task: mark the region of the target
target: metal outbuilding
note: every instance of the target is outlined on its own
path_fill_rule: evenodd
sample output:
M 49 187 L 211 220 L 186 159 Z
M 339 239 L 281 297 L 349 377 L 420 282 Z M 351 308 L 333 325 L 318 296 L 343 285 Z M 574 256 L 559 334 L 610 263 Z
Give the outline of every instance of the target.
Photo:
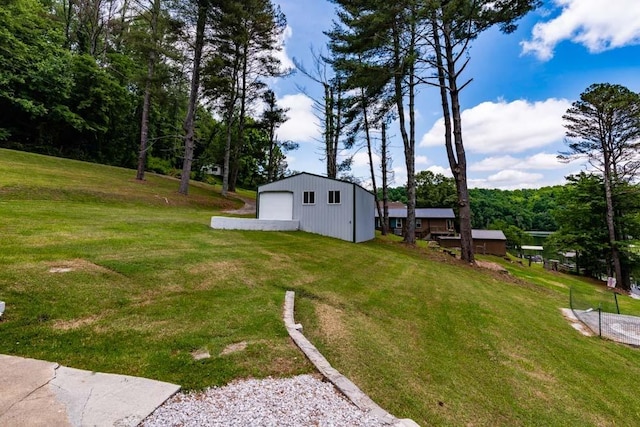
M 329 178 L 304 172 L 258 187 L 257 216 L 259 220 L 278 220 L 298 221 L 300 230 L 354 242 L 361 242 L 373 239 L 375 235 L 375 222 L 374 218 L 375 204 L 373 193 L 354 183 Z

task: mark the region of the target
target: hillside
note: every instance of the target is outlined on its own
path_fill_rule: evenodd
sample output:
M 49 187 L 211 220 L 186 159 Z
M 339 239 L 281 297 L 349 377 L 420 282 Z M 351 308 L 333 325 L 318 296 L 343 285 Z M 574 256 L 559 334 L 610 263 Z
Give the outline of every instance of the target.
M 422 425 L 635 425 L 640 414 L 638 349 L 578 334 L 563 318 L 559 309 L 567 306 L 569 285 L 598 295 L 607 292 L 594 283 L 505 262 L 509 275 L 467 266 L 423 245 L 410 249 L 393 238 L 382 238 L 360 245 L 300 232 L 280 233 L 212 230 L 208 226 L 211 215 L 242 205 L 238 200 L 220 197 L 218 188 L 194 184 L 188 197 L 177 194 L 178 181 L 150 174 L 144 183 L 134 181 L 135 171 L 0 149 L 0 299 L 8 304 L 0 328 L 3 353 L 46 359 L 72 367 L 150 377 L 197 389 L 247 377 L 286 376 L 313 371 L 311 366 L 291 343 L 280 319 L 285 290 L 296 290 L 296 320 L 304 325 L 305 334 L 341 372 L 352 379 L 379 404 L 398 417 L 410 417 Z M 621 296 L 625 313 L 640 313 L 639 303 Z M 246 342 L 246 349 L 222 355 L 228 345 Z M 207 351 L 212 357 L 196 361 L 191 353 Z

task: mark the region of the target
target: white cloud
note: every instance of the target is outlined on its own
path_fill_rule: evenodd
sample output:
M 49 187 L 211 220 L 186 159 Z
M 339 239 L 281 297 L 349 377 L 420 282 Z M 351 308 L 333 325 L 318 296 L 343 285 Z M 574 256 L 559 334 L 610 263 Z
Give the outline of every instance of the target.
M 282 33 L 279 41 L 280 45 L 280 49 L 273 52 L 274 56 L 280 60 L 281 64 L 281 71 L 293 70 L 296 68 L 292 60 L 287 53 L 286 49 L 286 45 L 287 41 L 292 37 L 293 31 L 291 27 L 287 25 Z
M 279 140 L 290 140 L 296 142 L 313 142 L 321 136 L 318 120 L 313 111 L 313 100 L 302 93 L 291 95 L 286 95 L 277 101 L 281 107 L 290 109 L 286 115 L 290 118 L 285 123 L 281 125 L 277 132 Z
M 501 184 L 514 182 L 521 182 L 528 183 L 532 184 L 544 178 L 544 174 L 533 173 L 529 173 L 510 169 L 506 169 L 499 172 L 488 177 L 487 181 L 491 183 Z
M 453 177 L 451 170 L 449 167 L 444 167 L 436 165 L 429 166 L 426 170 L 430 171 L 437 175 L 437 174 L 441 174 L 445 176 L 446 177 Z
M 562 8 L 560 15 L 550 21 L 537 23 L 533 28 L 531 40 L 521 42 L 523 54 L 532 53 L 545 62 L 553 57 L 553 51 L 556 45 L 564 40 L 568 40 L 584 45 L 592 54 L 629 45 L 640 44 L 640 3 L 636 0 L 615 0 L 611 1 L 597 0 L 553 0 L 556 6 Z
M 491 171 L 496 171 L 504 169 L 527 170 L 535 169 L 536 170 L 545 170 L 562 169 L 566 168 L 567 164 L 559 161 L 556 154 L 542 152 L 531 156 L 520 159 L 512 156 L 487 157 L 478 162 L 475 162 L 470 165 L 469 170 L 474 172 Z
M 367 151 L 358 151 L 353 157 L 353 167 L 365 167 L 369 168 L 369 157 Z M 380 157 L 376 153 L 372 153 L 372 157 L 374 168 L 378 169 L 380 162 Z
M 562 139 L 564 135 L 562 116 L 571 105 L 569 100 L 551 98 L 546 100 L 532 103 L 524 100 L 518 100 L 508 103 L 504 101 L 482 103 L 470 109 L 464 110 L 461 115 L 465 149 L 470 152 L 487 153 L 516 153 L 549 145 Z M 437 146 L 443 145 L 444 122 L 441 117 L 423 137 L 420 143 L 420 147 Z
M 416 155 L 415 158 L 415 164 L 418 165 L 425 165 L 429 164 L 429 160 L 426 156 L 420 155 Z
M 469 171 L 477 172 L 492 171 L 501 170 L 512 166 L 520 161 L 512 156 L 500 156 L 498 157 L 489 157 L 485 158 L 478 162 L 474 162 L 469 165 Z
M 486 178 L 477 178 L 468 180 L 468 186 L 471 188 L 494 188 L 506 190 L 522 189 L 527 188 L 538 188 L 542 186 L 555 184 L 557 182 L 548 182 L 544 181 L 545 177 L 543 174 L 531 173 L 507 169 L 492 175 Z

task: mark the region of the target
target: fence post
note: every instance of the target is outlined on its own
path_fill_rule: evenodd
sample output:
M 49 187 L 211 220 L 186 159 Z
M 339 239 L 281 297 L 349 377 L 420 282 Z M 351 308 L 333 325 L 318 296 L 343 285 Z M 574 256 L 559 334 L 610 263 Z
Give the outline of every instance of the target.
M 620 314 L 619 306 L 617 297 L 617 293 L 614 292 L 614 297 L 616 305 L 616 308 L 617 314 Z
M 599 327 L 599 336 L 602 337 L 602 331 L 601 320 L 602 316 L 601 315 L 602 311 L 601 307 L 601 303 L 600 302 L 598 307 Z

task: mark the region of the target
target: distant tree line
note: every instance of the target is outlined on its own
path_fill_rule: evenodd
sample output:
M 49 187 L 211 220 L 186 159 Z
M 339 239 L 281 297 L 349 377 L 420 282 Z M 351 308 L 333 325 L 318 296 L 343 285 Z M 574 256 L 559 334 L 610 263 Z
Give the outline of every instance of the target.
M 488 229 L 495 228 L 496 224 L 503 224 L 516 227 L 521 230 L 555 231 L 559 228 L 554 215 L 559 197 L 565 190 L 565 186 L 555 186 L 536 189 L 508 190 L 474 188 L 469 190 L 470 196 L 472 227 L 476 229 Z M 436 207 L 448 207 L 457 210 L 457 204 L 453 179 L 440 174 L 435 174 L 429 171 L 421 171 L 416 176 L 416 181 L 418 185 L 416 189 L 417 199 L 416 205 L 421 208 Z M 406 191 L 404 187 L 389 188 L 390 200 L 406 203 Z

